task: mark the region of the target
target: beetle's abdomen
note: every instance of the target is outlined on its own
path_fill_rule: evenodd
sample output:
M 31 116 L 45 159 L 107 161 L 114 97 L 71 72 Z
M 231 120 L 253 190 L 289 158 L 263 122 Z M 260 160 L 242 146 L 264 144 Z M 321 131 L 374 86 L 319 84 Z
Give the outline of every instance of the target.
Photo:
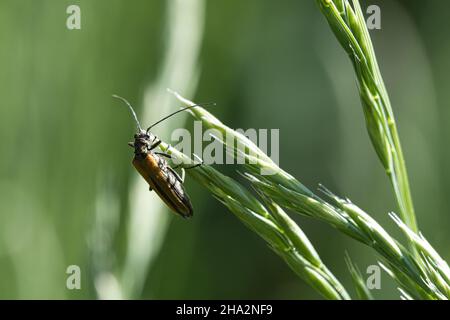
M 189 198 L 183 186 L 174 175 L 174 174 L 167 169 L 165 165 L 161 165 L 165 161 L 152 153 L 148 153 L 145 155 L 136 155 L 133 160 L 133 165 L 150 186 L 169 207 L 174 211 L 184 217 L 191 217 L 193 214 L 193 209 Z

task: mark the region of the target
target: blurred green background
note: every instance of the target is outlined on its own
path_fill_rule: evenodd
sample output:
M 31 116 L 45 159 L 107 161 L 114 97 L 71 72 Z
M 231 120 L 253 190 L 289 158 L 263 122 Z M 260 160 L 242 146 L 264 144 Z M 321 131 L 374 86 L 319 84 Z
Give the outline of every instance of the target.
M 188 222 L 166 211 L 144 186 L 143 211 L 136 207 L 136 187 L 140 178 L 130 163 L 133 151 L 126 145 L 136 128 L 127 110 L 110 96 L 115 93 L 129 98 L 146 125 L 178 107 L 175 99 L 164 91 L 167 86 L 198 102 L 216 101 L 213 113 L 233 128 L 280 128 L 280 165 L 310 188 L 322 183 L 361 206 L 396 236 L 401 236 L 386 214 L 396 209 L 390 185 L 369 142 L 351 65 L 335 39 L 314 1 L 203 0 L 63 1 L 0 0 L 0 298 L 49 298 L 72 299 L 90 298 L 229 299 L 314 299 L 320 296 L 307 286 L 258 238 L 189 177 L 186 184 L 195 208 L 195 217 Z M 362 1 L 362 7 L 377 3 L 381 8 L 382 28 L 371 33 L 397 120 L 409 171 L 420 229 L 445 259 L 450 257 L 450 203 L 447 198 L 450 182 L 449 158 L 450 92 L 447 78 L 450 73 L 449 2 L 440 0 Z M 344 252 L 348 252 L 363 271 L 378 260 L 373 252 L 322 223 L 301 217 L 295 217 L 329 267 L 352 293 L 350 277 L 344 262 Z M 68 30 L 66 9 L 71 3 L 81 7 L 81 30 Z M 68 290 L 66 269 L 70 264 L 81 267 L 81 290 Z M 189 128 L 191 120 L 180 116 L 155 129 L 155 133 L 168 142 L 171 129 L 185 122 Z M 395 286 L 387 275 L 382 274 L 382 289 L 373 293 L 378 298 L 398 298 Z M 234 168 L 216 167 L 235 177 Z

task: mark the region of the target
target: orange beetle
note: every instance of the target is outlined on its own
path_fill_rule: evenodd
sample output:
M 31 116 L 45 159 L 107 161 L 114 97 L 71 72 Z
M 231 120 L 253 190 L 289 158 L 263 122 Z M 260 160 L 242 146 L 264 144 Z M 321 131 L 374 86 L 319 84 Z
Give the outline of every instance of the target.
M 129 107 L 137 124 L 138 131 L 134 136 L 134 142 L 130 142 L 129 145 L 134 148 L 134 154 L 133 165 L 150 186 L 150 191 L 154 190 L 169 208 L 184 218 L 190 218 L 193 214 L 193 208 L 189 197 L 183 185 L 184 179 L 184 171 L 182 168 L 182 177 L 170 166 L 164 157 L 171 158 L 170 154 L 153 151 L 163 142 L 150 132 L 151 128 L 177 113 L 200 105 L 195 105 L 183 108 L 167 116 L 153 124 L 146 130 L 142 129 L 134 110 L 127 100 L 114 94 L 113 97 L 120 99 Z M 188 168 L 189 169 L 201 165 L 201 163 Z

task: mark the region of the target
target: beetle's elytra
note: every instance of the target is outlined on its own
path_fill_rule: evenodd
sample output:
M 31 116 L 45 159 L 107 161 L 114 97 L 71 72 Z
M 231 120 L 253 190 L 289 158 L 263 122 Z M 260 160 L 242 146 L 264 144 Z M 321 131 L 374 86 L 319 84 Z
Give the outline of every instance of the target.
M 170 209 L 185 218 L 190 218 L 193 214 L 193 208 L 190 200 L 183 185 L 184 177 L 184 170 L 181 178 L 163 157 L 170 158 L 169 154 L 153 151 L 158 147 L 161 142 L 155 135 L 150 132 L 150 129 L 157 124 L 177 113 L 196 106 L 196 105 L 184 108 L 173 113 L 167 116 L 150 126 L 147 130 L 143 130 L 141 127 L 134 110 L 127 100 L 117 95 L 112 96 L 125 102 L 130 109 L 137 124 L 138 131 L 134 136 L 134 141 L 128 144 L 134 148 L 134 158 L 132 162 L 134 166 L 140 174 L 148 183 L 151 191 L 154 190 Z
M 193 216 L 193 210 L 191 202 L 184 188 L 182 179 L 169 165 L 163 157 L 167 155 L 163 153 L 158 153 L 153 151 L 161 142 L 153 134 L 142 131 L 135 134 L 133 146 L 135 155 L 132 163 L 137 170 L 150 186 L 150 190 L 154 190 L 158 195 L 171 209 L 185 218 Z

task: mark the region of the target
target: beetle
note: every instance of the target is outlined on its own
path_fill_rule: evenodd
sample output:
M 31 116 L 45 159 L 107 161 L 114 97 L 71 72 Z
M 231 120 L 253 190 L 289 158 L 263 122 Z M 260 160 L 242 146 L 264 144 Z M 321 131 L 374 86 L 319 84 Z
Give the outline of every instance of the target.
M 193 214 L 193 206 L 183 184 L 185 175 L 185 171 L 182 167 L 182 177 L 168 163 L 165 158 L 172 158 L 168 153 L 154 151 L 162 142 L 159 138 L 150 131 L 154 126 L 176 114 L 185 110 L 196 107 L 201 105 L 194 105 L 186 107 L 172 113 L 156 122 L 144 130 L 142 128 L 135 112 L 130 103 L 124 98 L 114 94 L 113 97 L 122 100 L 129 108 L 137 125 L 138 131 L 134 136 L 134 142 L 129 142 L 129 145 L 134 148 L 134 156 L 132 164 L 149 185 L 149 191 L 154 190 L 169 208 L 184 218 L 190 218 Z M 203 164 L 199 163 L 185 169 L 190 169 Z

